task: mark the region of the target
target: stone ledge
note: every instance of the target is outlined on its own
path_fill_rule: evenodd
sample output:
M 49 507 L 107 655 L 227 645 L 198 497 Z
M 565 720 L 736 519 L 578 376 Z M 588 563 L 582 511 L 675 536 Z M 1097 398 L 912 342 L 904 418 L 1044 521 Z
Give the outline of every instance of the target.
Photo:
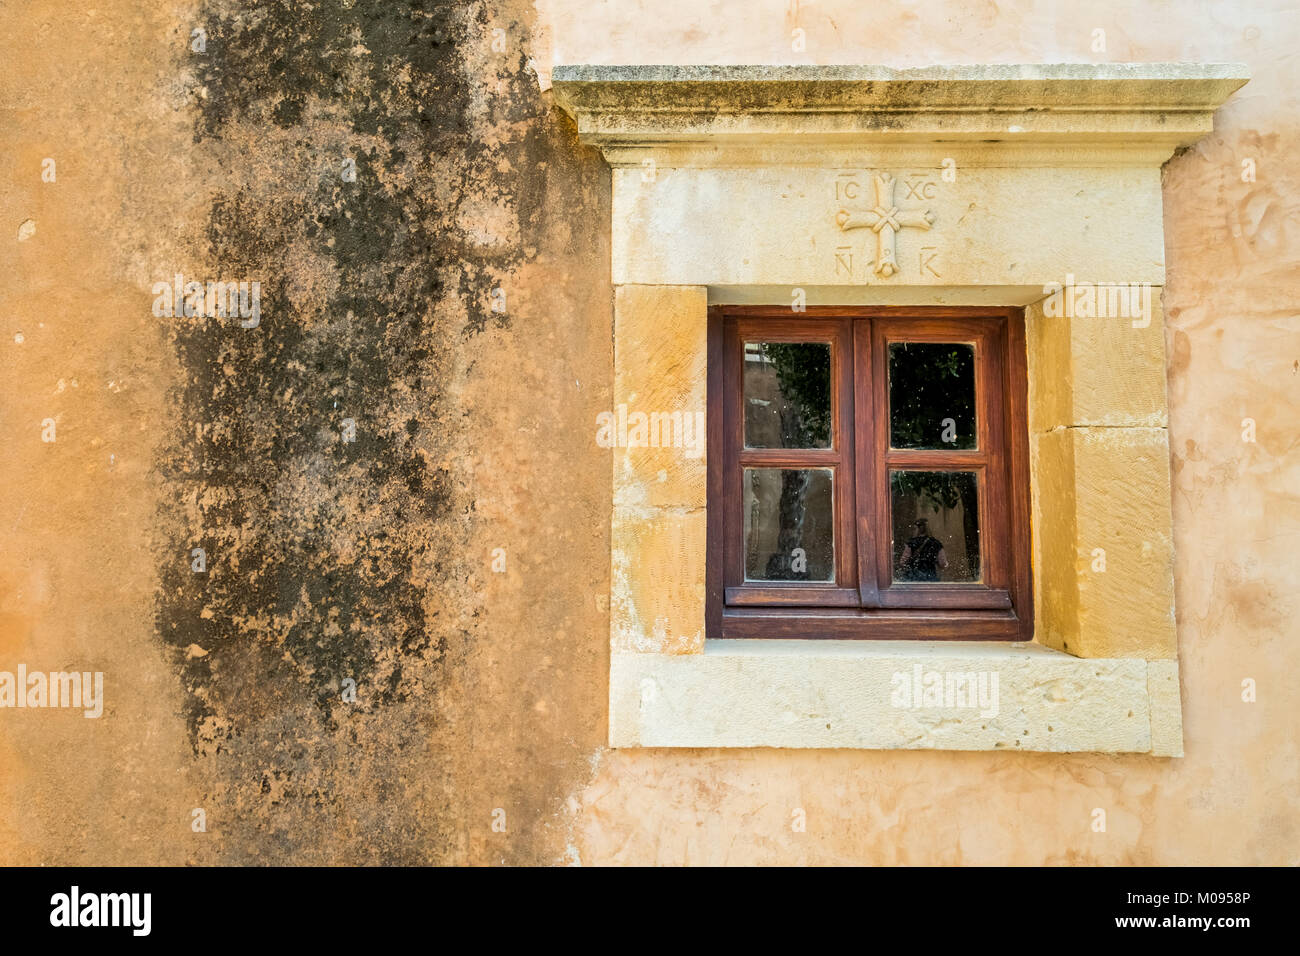
M 1135 63 L 940 66 L 899 70 L 879 66 L 714 66 L 560 65 L 551 75 L 557 103 L 575 118 L 582 141 L 598 145 L 689 141 L 703 136 L 738 141 L 779 139 L 796 132 L 803 138 L 904 140 L 909 139 L 1052 141 L 1142 141 L 1178 147 L 1211 132 L 1213 110 L 1248 80 L 1243 64 Z
M 709 641 L 703 653 L 682 655 L 613 653 L 611 661 L 610 743 L 612 747 L 917 749 L 1132 753 L 1182 756 L 1177 662 L 1128 659 L 1081 659 L 1034 644 L 897 642 Z M 924 693 L 934 673 L 953 688 L 952 696 L 936 703 Z M 967 701 L 958 696 L 979 686 L 956 676 L 982 673 L 984 698 Z M 903 699 L 920 686 L 922 707 Z

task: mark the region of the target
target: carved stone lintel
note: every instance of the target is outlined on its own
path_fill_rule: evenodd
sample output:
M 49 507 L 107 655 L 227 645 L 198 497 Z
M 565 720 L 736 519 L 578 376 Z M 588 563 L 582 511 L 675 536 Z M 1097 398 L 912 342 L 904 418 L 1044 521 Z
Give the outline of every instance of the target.
M 935 216 L 928 210 L 903 210 L 894 203 L 896 180 L 890 173 L 879 173 L 874 178 L 875 206 L 869 210 L 853 212 L 843 208 L 837 211 L 835 221 L 842 232 L 862 228 L 869 228 L 875 233 L 877 248 L 875 272 L 883 278 L 890 278 L 899 271 L 896 256 L 895 238 L 897 231 L 908 227 L 928 230 L 934 224 Z

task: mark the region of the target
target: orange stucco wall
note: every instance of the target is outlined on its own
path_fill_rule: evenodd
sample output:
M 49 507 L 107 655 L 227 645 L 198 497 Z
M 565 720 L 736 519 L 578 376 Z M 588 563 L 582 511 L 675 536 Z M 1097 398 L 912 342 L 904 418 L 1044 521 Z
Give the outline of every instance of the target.
M 231 2 L 153 7 L 108 0 L 89 9 L 18 0 L 2 12 L 0 79 L 5 163 L 0 164 L 0 489 L 0 668 L 103 671 L 106 703 L 99 720 L 62 710 L 0 710 L 0 863 L 1072 863 L 1297 863 L 1297 714 L 1300 442 L 1293 411 L 1300 382 L 1300 189 L 1295 9 L 1286 3 L 899 2 L 502 2 L 415 16 L 361 0 L 333 16 L 245 15 Z M 1165 167 L 1170 434 L 1185 758 L 945 752 L 611 751 L 606 748 L 610 453 L 595 444 L 596 416 L 612 404 L 609 172 L 538 85 L 553 63 L 873 63 L 1080 62 L 1093 61 L 1245 61 L 1254 79 L 1216 115 L 1216 131 Z M 178 273 L 200 279 L 262 281 L 261 325 L 155 317 L 151 286 Z M 205 548 L 208 571 L 191 571 L 192 548 Z M 1093 808 L 1107 810 L 1107 832 L 1092 831 Z M 342 418 L 356 422 L 357 441 L 340 441 Z M 42 182 L 43 159 L 56 160 L 57 181 Z M 356 703 L 340 699 L 345 679 L 357 681 Z M 1256 181 L 1241 181 L 1242 159 L 1255 160 Z

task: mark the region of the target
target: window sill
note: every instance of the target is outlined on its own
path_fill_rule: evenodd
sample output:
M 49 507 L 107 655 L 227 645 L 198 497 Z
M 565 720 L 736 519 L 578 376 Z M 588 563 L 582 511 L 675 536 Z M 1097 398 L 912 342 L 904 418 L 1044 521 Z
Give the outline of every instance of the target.
M 703 653 L 672 655 L 614 652 L 611 663 L 610 746 L 621 747 L 1000 750 L 1126 753 L 1182 757 L 1181 711 L 1176 660 L 1082 659 L 1035 644 L 988 643 L 761 640 L 706 641 Z M 920 707 L 910 699 L 920 687 Z

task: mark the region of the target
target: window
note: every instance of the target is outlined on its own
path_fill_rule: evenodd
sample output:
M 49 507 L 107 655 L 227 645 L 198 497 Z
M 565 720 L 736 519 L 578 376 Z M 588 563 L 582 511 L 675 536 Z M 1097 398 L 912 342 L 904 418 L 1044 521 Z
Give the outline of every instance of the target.
M 811 308 L 797 315 L 784 307 L 734 307 L 710 309 L 708 405 L 709 411 L 707 626 L 710 638 L 1030 639 L 1032 635 L 1024 327 L 1022 310 L 983 308 Z

